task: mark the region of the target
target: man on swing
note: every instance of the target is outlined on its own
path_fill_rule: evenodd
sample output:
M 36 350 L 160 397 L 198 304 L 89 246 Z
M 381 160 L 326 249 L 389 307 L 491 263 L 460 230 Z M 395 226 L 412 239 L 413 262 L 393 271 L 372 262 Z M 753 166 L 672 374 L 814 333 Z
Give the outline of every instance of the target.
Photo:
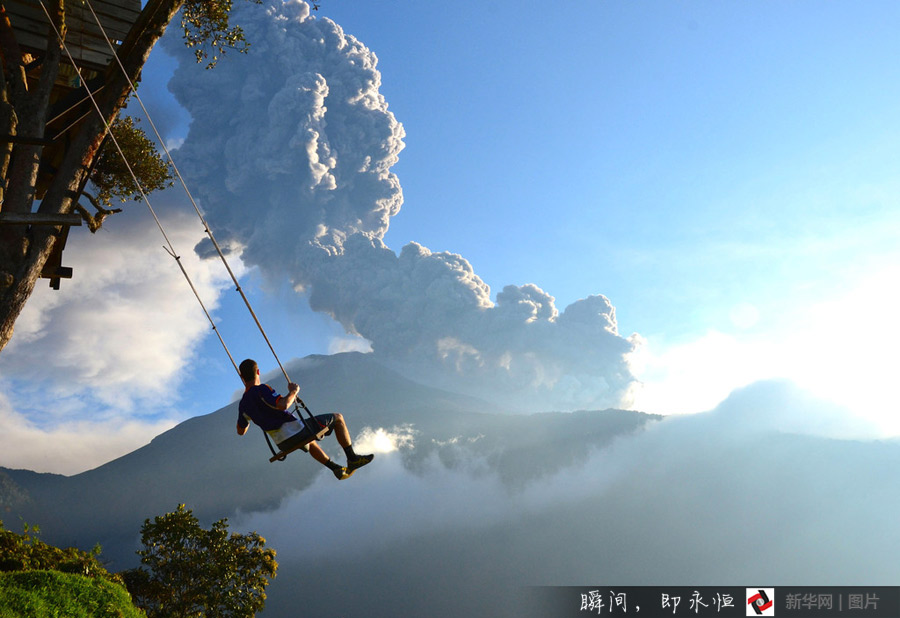
M 280 396 L 268 384 L 261 384 L 258 365 L 253 359 L 246 359 L 239 365 L 239 373 L 245 385 L 245 392 L 239 404 L 239 414 L 237 422 L 237 435 L 245 435 L 251 420 L 270 435 L 282 451 L 292 450 L 298 444 L 310 442 L 300 448 L 310 453 L 313 458 L 330 469 L 339 481 L 348 478 L 358 469 L 373 460 L 375 454 L 359 455 L 353 451 L 349 431 L 342 415 L 338 413 L 318 415 L 314 417 L 320 425 L 329 429 L 327 436 L 334 431 L 336 439 L 345 452 L 348 464 L 343 467 L 332 461 L 314 440 L 310 441 L 310 432 L 303 423 L 287 411 L 297 397 L 299 386 L 293 383 L 289 383 L 287 396 Z

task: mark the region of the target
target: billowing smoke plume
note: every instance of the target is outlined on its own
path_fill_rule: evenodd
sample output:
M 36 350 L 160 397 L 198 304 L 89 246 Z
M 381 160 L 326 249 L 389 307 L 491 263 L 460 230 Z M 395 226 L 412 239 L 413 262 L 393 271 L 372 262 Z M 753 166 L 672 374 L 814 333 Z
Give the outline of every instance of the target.
M 375 55 L 331 20 L 311 18 L 308 5 L 298 1 L 267 0 L 263 5 L 235 5 L 235 18 L 252 44 L 248 55 L 230 54 L 214 71 L 204 71 L 178 43 L 169 46 L 182 62 L 168 86 L 193 117 L 189 133 L 176 158 L 200 198 L 218 237 L 243 245 L 243 260 L 275 280 L 289 279 L 315 309 L 330 314 L 349 332 L 366 338 L 377 356 L 424 379 L 521 407 L 604 407 L 627 403 L 634 380 L 627 361 L 637 342 L 618 336 L 613 305 L 601 295 L 580 300 L 559 313 L 553 297 L 534 285 L 504 287 L 492 303 L 490 290 L 463 257 L 410 243 L 398 255 L 382 242 L 390 220 L 400 209 L 403 195 L 398 179 L 390 170 L 403 146 L 404 131 L 379 92 L 380 78 Z
M 310 18 L 306 3 L 269 0 L 262 5 L 236 2 L 233 19 L 240 24 L 252 45 L 248 54 L 231 53 L 213 70 L 203 70 L 179 39 L 166 39 L 167 48 L 182 61 L 168 87 L 193 116 L 189 134 L 176 157 L 202 201 L 217 232 L 242 240 L 249 258 L 280 276 L 287 271 L 300 283 L 307 279 L 304 250 L 312 243 L 326 254 L 340 254 L 345 238 L 357 233 L 376 238 L 384 235 L 390 217 L 398 212 L 403 198 L 397 177 L 389 172 L 403 146 L 404 133 L 379 92 L 380 78 L 374 54 L 331 21 Z

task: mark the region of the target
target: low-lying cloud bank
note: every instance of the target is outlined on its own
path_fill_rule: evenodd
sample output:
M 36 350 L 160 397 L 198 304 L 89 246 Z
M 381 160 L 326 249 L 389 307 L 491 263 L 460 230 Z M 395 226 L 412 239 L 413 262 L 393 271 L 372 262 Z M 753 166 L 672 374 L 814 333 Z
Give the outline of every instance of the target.
M 819 438 L 822 405 L 837 428 L 837 412 L 783 382 L 764 382 L 738 392 L 709 413 L 685 417 L 669 417 L 632 436 L 623 438 L 570 467 L 516 489 L 504 484 L 481 456 L 482 443 L 460 440 L 445 447 L 458 449 L 456 457 L 435 458 L 414 470 L 405 465 L 401 450 L 379 455 L 372 464 L 341 484 L 323 474 L 312 487 L 285 500 L 278 512 L 243 514 L 231 519 L 234 528 L 260 530 L 277 550 L 282 570 L 270 590 L 269 610 L 274 616 L 289 615 L 291 590 L 313 579 L 317 588 L 309 611 L 359 613 L 380 616 L 431 609 L 434 616 L 448 616 L 490 608 L 491 615 L 519 615 L 497 598 L 515 598 L 525 585 L 710 585 L 766 581 L 781 585 L 886 585 L 900 577 L 893 549 L 900 539 L 892 514 L 900 507 L 900 481 L 893 472 L 900 463 L 900 443 Z M 763 540 L 765 551 L 752 550 Z M 311 557 L 317 568 L 310 574 Z
M 197 67 L 190 52 L 173 39 L 167 48 L 181 63 L 168 87 L 192 116 L 189 134 L 178 151 L 179 165 L 202 202 L 217 235 L 243 246 L 242 259 L 275 281 L 289 280 L 314 309 L 331 315 L 350 333 L 367 339 L 377 357 L 422 380 L 530 410 L 620 406 L 629 404 L 635 383 L 628 360 L 641 338 L 619 336 L 613 305 L 602 295 L 589 296 L 558 312 L 553 297 L 535 285 L 507 286 L 491 301 L 491 292 L 464 257 L 410 243 L 397 254 L 381 241 L 404 200 L 398 178 L 390 171 L 403 147 L 404 131 L 379 91 L 381 78 L 375 54 L 329 19 L 313 19 L 307 4 L 297 1 L 268 0 L 262 5 L 236 4 L 235 16 L 253 45 L 247 55 L 232 54 L 212 72 Z
M 542 482 L 514 490 L 506 486 L 480 454 L 477 436 L 439 444 L 439 450 L 411 469 L 403 456 L 416 448 L 417 433 L 413 427 L 365 428 L 354 440 L 356 451 L 377 453 L 375 461 L 345 482 L 337 484 L 330 474 L 323 473 L 310 488 L 286 498 L 277 512 L 240 513 L 231 521 L 235 529 L 264 530 L 269 542 L 284 560 L 327 558 L 337 551 L 347 556 L 360 557 L 373 550 L 383 551 L 392 544 L 422 535 L 453 530 L 475 531 L 507 521 L 512 513 L 539 512 L 572 500 L 582 491 L 596 492 L 607 486 L 623 472 L 612 452 L 597 452 L 587 464 L 576 470 L 569 469 Z M 296 521 L 322 533 L 313 538 L 297 534 Z M 334 460 L 341 460 L 342 455 L 331 453 Z M 594 473 L 598 467 L 604 472 L 600 477 Z
M 147 443 L 147 435 L 156 435 L 175 426 L 176 422 L 165 420 L 107 420 L 105 429 L 100 431 L 94 419 L 70 420 L 63 418 L 43 426 L 37 425 L 29 418 L 15 410 L 7 398 L 0 394 L 0 426 L 4 427 L 0 439 L 0 467 L 71 475 L 91 469 L 133 451 Z
M 783 484 L 786 477 L 804 478 L 805 486 L 797 488 L 798 496 L 830 484 L 834 473 L 851 478 L 873 463 L 872 452 L 895 459 L 900 457 L 900 443 L 843 439 L 844 430 L 854 427 L 855 419 L 837 407 L 815 399 L 786 381 L 765 381 L 739 390 L 709 413 L 669 417 L 595 452 L 577 465 L 521 487 L 506 487 L 484 458 L 483 436 L 465 436 L 437 444 L 445 456 L 433 456 L 413 470 L 405 462 L 403 452 L 413 452 L 422 439 L 413 427 L 365 429 L 354 439 L 359 451 L 378 452 L 375 462 L 346 482 L 337 483 L 324 472 L 312 487 L 288 498 L 277 512 L 242 514 L 235 521 L 238 527 L 266 530 L 273 544 L 290 557 L 296 544 L 301 543 L 304 555 L 330 555 L 341 542 L 328 533 L 315 540 L 298 534 L 291 524 L 300 518 L 324 530 L 342 531 L 349 550 L 363 552 L 369 546 L 449 528 L 483 528 L 529 515 L 538 515 L 633 488 L 642 502 L 653 502 L 655 492 L 676 500 L 670 505 L 674 510 L 693 508 L 676 497 L 683 491 L 686 498 L 702 495 L 701 488 L 715 486 L 717 492 L 698 501 L 695 506 L 705 519 L 717 519 L 724 530 L 735 523 L 724 514 L 735 506 L 733 501 L 754 502 L 756 494 L 741 497 L 741 491 L 761 485 L 759 497 L 773 511 L 741 515 L 750 520 L 759 517 L 776 524 L 773 512 L 785 508 L 766 500 L 765 482 Z M 687 519 L 678 535 L 701 536 L 709 530 L 695 530 Z M 840 459 L 834 454 L 857 451 L 868 454 L 864 460 Z M 809 456 L 819 448 L 822 452 L 814 458 L 823 465 L 821 478 Z M 811 516 L 818 504 L 792 504 Z M 861 477 L 861 483 L 880 483 L 888 478 L 880 473 L 878 478 Z M 687 470 L 702 470 L 700 475 L 681 477 Z M 786 511 L 785 527 L 797 525 Z M 862 487 L 846 488 L 849 493 L 860 494 Z M 841 512 L 841 506 L 833 506 L 832 513 Z M 713 514 L 720 508 L 721 519 Z

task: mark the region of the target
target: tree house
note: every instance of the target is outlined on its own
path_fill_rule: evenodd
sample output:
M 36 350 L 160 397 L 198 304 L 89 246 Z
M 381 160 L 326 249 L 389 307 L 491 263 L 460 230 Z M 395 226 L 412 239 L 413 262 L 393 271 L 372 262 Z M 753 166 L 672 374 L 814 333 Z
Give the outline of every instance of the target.
M 54 88 L 51 94 L 51 105 L 43 138 L 12 136 L 0 136 L 3 141 L 43 144 L 40 170 L 37 183 L 37 198 L 42 198 L 68 146 L 68 135 L 86 116 L 95 112 L 83 85 L 95 92 L 103 87 L 105 69 L 115 60 L 107 39 L 117 48 L 141 13 L 141 0 L 66 0 L 65 5 L 67 31 L 64 41 L 69 54 L 63 53 Z M 28 70 L 28 80 L 36 80 L 40 74 L 42 58 L 46 52 L 48 33 L 52 33 L 52 28 L 39 0 L 1 0 Z M 51 287 L 59 289 L 60 278 L 72 278 L 72 269 L 61 266 L 62 256 L 70 225 L 81 225 L 80 215 L 64 215 L 51 221 L 44 220 L 38 214 L 9 216 L 0 213 L 0 225 L 56 225 L 61 227 L 51 258 L 47 261 L 41 276 L 50 280 Z M 96 24 L 99 19 L 102 29 Z
M 103 87 L 103 73 L 114 58 L 103 32 L 115 48 L 120 44 L 140 14 L 142 0 L 65 0 L 66 24 L 65 44 L 69 53 L 63 53 L 55 87 L 51 96 L 52 104 L 43 142 L 52 148 L 51 141 L 55 146 L 76 123 L 93 109 L 73 63 L 77 67 L 93 93 Z M 40 71 L 40 60 L 46 52 L 47 37 L 52 31 L 48 18 L 38 0 L 2 0 L 19 46 L 29 70 L 28 77 L 36 81 Z M 54 157 L 46 157 L 49 162 Z M 98 19 L 103 31 L 97 24 Z
M 92 7 L 113 45 L 118 45 L 125 37 L 141 11 L 141 0 L 90 0 L 90 8 L 85 0 L 67 0 L 65 4 L 67 29 L 66 44 L 76 63 L 83 70 L 102 72 L 113 58 L 107 43 L 91 12 Z M 47 33 L 50 29 L 46 15 L 37 0 L 3 0 L 19 45 L 23 52 L 38 56 L 42 55 L 46 48 Z M 69 65 L 68 58 L 64 55 L 62 62 Z

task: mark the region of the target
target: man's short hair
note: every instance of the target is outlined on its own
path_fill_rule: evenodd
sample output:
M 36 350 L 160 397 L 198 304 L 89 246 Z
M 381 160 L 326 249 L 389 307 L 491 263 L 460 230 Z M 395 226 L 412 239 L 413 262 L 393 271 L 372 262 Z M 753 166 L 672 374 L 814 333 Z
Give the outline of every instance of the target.
M 245 359 L 239 366 L 239 372 L 243 381 L 247 383 L 253 382 L 258 372 L 258 366 L 255 360 L 249 359 Z

